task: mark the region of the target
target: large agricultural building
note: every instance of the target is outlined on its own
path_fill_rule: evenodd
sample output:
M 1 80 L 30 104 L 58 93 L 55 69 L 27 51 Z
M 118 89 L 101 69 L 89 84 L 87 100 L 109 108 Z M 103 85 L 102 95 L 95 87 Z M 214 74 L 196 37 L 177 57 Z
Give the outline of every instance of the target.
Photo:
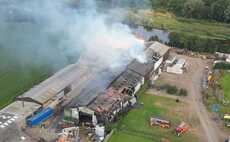
M 98 123 L 103 123 L 110 122 L 114 120 L 118 114 L 128 110 L 136 103 L 136 98 L 135 94 L 139 91 L 141 87 L 145 82 L 146 80 L 155 79 L 160 75 L 163 63 L 167 58 L 169 53 L 170 47 L 169 47 L 158 42 L 154 42 L 152 45 L 145 49 L 145 53 L 147 61 L 143 63 L 138 61 L 137 59 L 133 60 L 127 67 L 125 71 L 123 72 L 116 78 L 112 81 L 105 91 L 92 91 L 88 96 L 88 100 L 82 99 L 81 95 L 85 96 L 85 94 L 82 94 L 74 99 L 69 107 L 64 111 L 77 111 L 78 117 L 75 116 L 76 122 L 80 123 L 96 125 Z

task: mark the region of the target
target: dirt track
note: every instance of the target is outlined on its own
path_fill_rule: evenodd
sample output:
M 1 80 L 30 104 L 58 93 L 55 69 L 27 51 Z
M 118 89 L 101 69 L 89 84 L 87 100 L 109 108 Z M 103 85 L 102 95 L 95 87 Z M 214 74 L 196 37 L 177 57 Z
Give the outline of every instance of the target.
M 178 75 L 166 73 L 162 73 L 164 74 L 159 78 L 166 83 L 167 83 L 178 86 L 180 88 L 185 88 L 187 89 L 189 94 L 186 98 L 188 100 L 189 104 L 188 111 L 187 110 L 189 116 L 192 117 L 192 115 L 196 115 L 200 123 L 200 126 L 198 126 L 199 132 L 200 141 L 203 142 L 223 142 L 226 137 L 226 136 L 225 132 L 222 132 L 222 131 L 212 119 L 211 116 L 202 102 L 201 85 L 202 76 L 204 72 L 205 67 L 209 64 L 208 63 L 207 61 L 195 58 L 192 58 L 184 56 L 179 56 L 186 59 L 188 63 L 188 72 L 182 75 Z

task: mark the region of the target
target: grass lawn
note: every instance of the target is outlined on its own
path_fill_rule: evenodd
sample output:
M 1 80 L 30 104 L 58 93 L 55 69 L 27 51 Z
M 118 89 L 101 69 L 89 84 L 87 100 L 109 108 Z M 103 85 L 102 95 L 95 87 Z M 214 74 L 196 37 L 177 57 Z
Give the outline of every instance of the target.
M 164 29 L 171 32 L 177 32 L 184 33 L 186 34 L 199 36 L 203 38 L 219 39 L 222 40 L 230 39 L 230 24 L 211 22 L 201 20 L 189 19 L 185 18 L 177 17 L 170 13 L 165 11 L 157 11 L 153 12 L 149 10 L 142 10 L 136 13 L 132 12 L 127 12 L 129 17 L 128 17 L 130 21 L 140 25 L 144 24 L 144 23 L 152 27 L 160 29 Z
M 110 142 L 154 142 L 150 139 L 146 139 L 146 138 L 134 135 L 126 134 L 123 132 L 118 132 L 114 133 L 114 134 L 109 141 Z
M 154 141 L 159 142 L 162 138 L 166 138 L 173 142 L 195 142 L 197 141 L 196 136 L 191 133 L 193 132 L 188 132 L 183 135 L 184 136 L 178 137 L 175 134 L 174 128 L 180 123 L 183 116 L 179 113 L 176 116 L 173 108 L 182 107 L 186 104 L 182 103 L 176 103 L 176 101 L 172 99 L 169 99 L 164 97 L 154 96 L 149 94 L 145 94 L 143 90 L 140 94 L 139 98 L 139 102 L 144 104 L 143 107 L 136 109 L 132 109 L 125 117 L 120 119 L 117 123 L 112 126 L 115 130 L 114 133 L 108 142 L 152 142 Z M 149 121 L 148 121 L 151 116 L 153 116 L 163 118 L 171 121 L 172 125 L 173 126 L 169 129 L 161 129 L 158 127 L 152 127 L 149 125 Z
M 223 89 L 225 98 L 226 99 L 230 102 L 230 73 L 225 73 L 225 74 L 220 80 L 221 85 Z

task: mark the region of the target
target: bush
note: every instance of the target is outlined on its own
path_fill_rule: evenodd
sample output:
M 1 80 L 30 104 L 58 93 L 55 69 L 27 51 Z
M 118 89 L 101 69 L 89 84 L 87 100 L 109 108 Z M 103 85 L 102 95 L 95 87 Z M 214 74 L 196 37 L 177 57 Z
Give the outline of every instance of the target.
M 167 86 L 166 90 L 168 94 L 177 94 L 178 90 L 176 86 L 172 86 L 168 85 Z
M 214 67 L 214 69 L 221 69 L 226 70 L 230 70 L 230 63 L 226 63 L 222 62 L 220 63 L 216 63 Z
M 160 41 L 158 37 L 159 36 L 154 35 L 156 36 L 152 36 L 147 40 L 150 41 Z
M 188 94 L 187 90 L 183 89 L 180 89 L 178 95 L 181 96 L 187 96 Z

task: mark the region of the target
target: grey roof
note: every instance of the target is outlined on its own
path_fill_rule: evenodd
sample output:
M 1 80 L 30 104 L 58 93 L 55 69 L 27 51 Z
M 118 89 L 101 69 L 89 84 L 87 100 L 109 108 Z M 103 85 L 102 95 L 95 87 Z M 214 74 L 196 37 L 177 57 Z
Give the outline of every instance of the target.
M 96 97 L 102 93 L 96 89 L 88 89 L 84 91 L 80 94 L 80 95 L 74 98 L 70 105 L 71 107 L 76 106 L 86 106 L 90 104 L 93 100 L 95 100 Z
M 147 62 L 143 63 L 142 63 L 137 60 L 132 61 L 128 66 L 128 70 L 129 69 L 145 77 L 147 75 L 154 69 L 154 64 L 163 56 L 169 51 L 170 47 L 167 46 L 158 42 L 153 42 L 153 44 L 147 48 L 145 50 L 145 55 L 147 59 Z
M 117 75 L 118 74 L 107 70 L 105 71 L 100 73 L 100 75 L 98 75 L 91 81 L 87 84 L 85 88 L 81 91 L 80 95 L 74 98 L 69 105 L 69 107 L 80 106 L 85 106 L 89 105 L 92 101 L 94 101 L 96 97 L 102 94 L 104 94 L 105 90 L 109 85 L 111 81 L 115 79 Z
M 135 59 L 135 60 L 131 62 L 128 66 L 128 70 L 129 68 L 130 70 L 135 72 L 139 74 L 144 77 L 150 73 L 154 68 L 155 61 L 154 63 L 154 61 L 150 61 L 150 60 L 145 63 L 140 63 L 139 61 Z
M 151 49 L 162 57 L 163 56 L 167 53 L 170 48 L 170 47 L 166 45 L 156 41 L 157 42 L 155 42 L 148 48 Z
M 114 89 L 118 89 L 117 90 L 122 88 L 123 87 L 133 87 L 133 86 L 135 87 L 138 83 L 142 81 L 142 76 L 138 74 L 137 73 L 130 70 L 125 70 L 121 75 L 110 84 L 110 87 L 113 87 Z

